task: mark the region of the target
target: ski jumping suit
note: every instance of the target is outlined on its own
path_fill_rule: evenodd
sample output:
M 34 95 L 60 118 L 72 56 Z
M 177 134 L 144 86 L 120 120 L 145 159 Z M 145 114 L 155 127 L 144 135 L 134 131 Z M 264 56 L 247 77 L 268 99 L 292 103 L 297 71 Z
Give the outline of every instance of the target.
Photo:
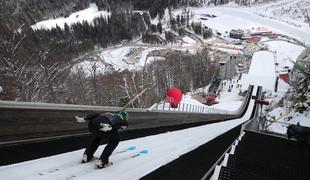
M 100 157 L 103 163 L 108 163 L 109 161 L 109 157 L 117 146 L 120 140 L 120 135 L 119 137 L 118 129 L 123 128 L 127 128 L 128 126 L 128 122 L 119 117 L 118 115 L 109 113 L 101 114 L 97 113 L 99 114 L 89 114 L 85 119 L 89 121 L 88 126 L 89 131 L 92 133 L 93 137 L 90 143 L 87 147 L 84 153 L 85 154 L 89 157 L 92 158 L 95 152 L 99 146 L 101 141 L 103 140 L 108 143 L 107 144 Z M 110 124 L 112 128 L 111 130 L 105 132 L 99 129 L 103 127 L 99 125 L 102 123 L 106 124 Z

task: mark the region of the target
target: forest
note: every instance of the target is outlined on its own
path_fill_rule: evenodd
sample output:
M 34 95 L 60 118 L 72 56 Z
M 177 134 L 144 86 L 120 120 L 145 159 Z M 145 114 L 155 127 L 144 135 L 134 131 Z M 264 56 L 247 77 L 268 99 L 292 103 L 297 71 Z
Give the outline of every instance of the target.
M 163 32 L 161 23 L 151 24 L 149 19 L 157 16 L 162 17 L 165 9 L 172 9 L 185 6 L 197 6 L 202 3 L 220 4 L 227 3 L 227 0 L 99 0 L 64 0 L 60 1 L 50 0 L 18 0 L 12 1 L 0 0 L 0 84 L 4 90 L 0 95 L 1 100 L 13 100 L 31 102 L 46 102 L 80 104 L 120 106 L 133 96 L 140 91 L 139 86 L 143 87 L 146 83 L 157 84 L 156 88 L 145 97 L 145 103 L 149 105 L 162 98 L 167 88 L 171 86 L 179 86 L 185 91 L 207 85 L 217 68 L 210 60 L 208 49 L 194 55 L 186 53 L 173 53 L 166 57 L 166 61 L 155 62 L 141 72 L 112 72 L 102 75 L 97 74 L 95 65 L 91 77 L 86 76 L 83 72 L 75 73 L 71 72 L 72 67 L 79 62 L 85 60 L 81 57 L 100 48 L 110 47 L 124 41 L 129 41 L 139 38 L 148 43 L 162 43 L 154 36 L 154 32 L 164 33 L 168 41 L 174 42 L 173 33 L 169 32 Z M 64 28 L 40 29 L 35 30 L 31 28 L 34 23 L 51 18 L 65 17 L 78 10 L 87 8 L 90 3 L 96 3 L 99 9 L 103 9 L 112 13 L 109 17 L 96 17 L 92 23 L 83 22 L 70 25 L 65 24 Z M 182 36 L 185 25 L 196 33 L 206 38 L 212 36 L 212 29 L 203 30 L 200 24 L 190 24 L 185 21 L 186 17 L 180 16 L 175 19 L 171 18 L 172 28 Z M 144 10 L 142 14 L 133 10 Z M 94 60 L 95 56 L 89 59 Z M 141 100 L 139 106 L 143 104 Z
M 182 7 L 187 6 L 198 6 L 202 4 L 213 5 L 218 5 L 227 4 L 230 0 L 63 0 L 59 1 L 55 0 L 16 0 L 12 1 L 6 0 L 0 0 L 0 17 L 5 23 L 9 28 L 14 29 L 18 28 L 21 24 L 28 24 L 30 25 L 40 21 L 50 19 L 50 18 L 65 17 L 76 11 L 84 9 L 88 7 L 90 3 L 96 3 L 100 10 L 106 10 L 110 12 L 117 12 L 127 10 L 142 10 L 149 11 L 151 18 L 155 18 L 157 16 L 162 17 L 166 8 L 173 9 Z M 264 2 L 273 1 L 271 0 L 234 0 L 237 4 L 242 5 L 248 6 L 254 4 L 259 4 Z

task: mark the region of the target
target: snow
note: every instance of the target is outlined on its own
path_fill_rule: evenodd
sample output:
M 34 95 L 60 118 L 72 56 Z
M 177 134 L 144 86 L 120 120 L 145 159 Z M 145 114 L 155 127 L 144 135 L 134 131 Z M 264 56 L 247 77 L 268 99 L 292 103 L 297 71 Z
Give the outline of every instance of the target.
M 109 15 L 110 15 L 110 13 L 106 11 L 98 11 L 98 8 L 96 4 L 95 3 L 91 3 L 89 8 L 76 12 L 72 14 L 68 17 L 62 17 L 54 19 L 51 19 L 39 22 L 31 26 L 34 29 L 49 29 L 56 28 L 57 24 L 61 29 L 65 29 L 64 28 L 65 23 L 69 25 L 69 26 L 75 23 L 80 22 L 80 23 L 84 21 L 89 22 L 87 23 L 92 23 L 93 19 L 100 16 L 105 17 Z
M 159 15 L 158 14 L 155 18 L 151 19 L 151 24 L 157 25 L 160 21 L 159 19 Z
M 148 57 L 146 61 L 146 64 L 149 64 L 155 61 L 162 61 L 166 59 L 163 57 L 157 56 L 153 56 L 155 57 Z
M 213 46 L 224 48 L 228 48 L 236 50 L 240 50 L 244 49 L 244 46 L 240 45 L 227 44 L 221 43 L 214 43 Z
M 198 112 L 198 111 L 202 113 L 223 113 L 227 114 L 231 113 L 230 111 L 221 109 L 214 108 L 213 106 L 211 107 L 201 103 L 201 102 L 192 98 L 191 95 L 183 95 L 181 102 L 179 104 L 178 108 L 172 108 L 168 102 L 164 101 L 161 102 L 157 104 L 152 105 L 148 110 L 150 111 L 155 110 L 181 111 Z
M 192 98 L 192 95 L 203 93 L 207 94 L 209 85 L 203 88 L 201 88 L 197 89 L 191 92 L 186 93 L 186 95 L 183 95 L 182 101 L 180 103 L 179 107 L 175 109 L 170 107 L 169 103 L 167 102 L 161 102 L 157 104 L 155 104 L 148 109 L 150 111 L 158 109 L 159 110 L 182 111 L 194 111 L 194 107 L 198 107 L 201 109 L 203 109 L 202 113 L 223 113 L 227 114 L 234 113 L 239 110 L 243 102 L 244 97 L 240 96 L 239 93 L 241 90 L 241 86 L 245 86 L 246 91 L 247 89 L 249 84 L 248 83 L 244 83 L 236 77 L 229 80 L 223 80 L 222 82 L 222 86 L 220 86 L 220 90 L 219 94 L 221 94 L 215 99 L 220 103 L 210 106 L 206 106 L 208 105 L 203 104 L 197 100 Z M 228 90 L 231 85 L 232 87 L 230 93 Z
M 269 131 L 278 132 L 276 133 L 286 134 L 288 124 L 296 124 L 295 125 L 299 122 L 301 126 L 305 126 L 310 127 L 310 120 L 309 122 L 310 112 L 308 111 L 301 113 L 292 111 L 291 113 L 289 109 L 279 107 L 277 108 L 276 108 L 270 112 L 269 112 L 267 116 L 267 120 L 272 120 L 277 119 L 284 114 L 288 113 L 286 112 L 290 112 L 288 114 L 280 119 L 276 122 L 271 125 L 268 129 Z M 287 124 L 283 124 L 283 123 L 287 123 Z
M 275 59 L 273 53 L 268 51 L 258 51 L 253 55 L 250 67 L 249 72 L 248 74 L 243 74 L 242 76 L 243 88 L 247 87 L 247 84 L 261 86 L 263 86 L 263 89 L 267 90 L 274 91 L 276 79 L 275 68 Z
M 309 115 L 309 111 L 305 111 L 304 113 L 294 112 L 295 111 L 290 112 L 290 110 L 286 107 L 290 107 L 292 102 L 286 102 L 285 107 L 277 107 L 267 114 L 267 120 L 273 121 L 277 118 L 277 121 L 271 124 L 268 128 L 269 131 L 277 132 L 278 133 L 285 134 L 287 129 L 288 124 L 297 124 L 298 121 L 303 126 L 310 126 Z M 305 48 L 301 46 L 289 42 L 283 41 L 271 41 L 265 43 L 272 52 L 274 52 L 276 62 L 280 64 L 276 66 L 276 70 L 280 73 L 282 71 L 286 71 L 293 68 L 293 62 L 297 61 L 298 57 L 303 51 Z M 285 93 L 288 91 L 289 85 L 281 79 L 279 77 L 278 86 L 277 98 L 267 99 L 274 104 L 275 104 L 280 101 L 280 99 L 284 97 Z M 288 113 L 288 114 L 283 117 L 279 119 L 282 115 Z M 276 105 L 271 105 L 271 107 L 274 106 Z
M 252 75 L 265 76 L 269 76 L 274 77 L 275 75 L 274 57 L 273 53 L 266 51 L 259 51 L 255 53 L 254 54 L 252 58 L 251 65 L 249 70 L 249 74 Z
M 196 44 L 197 42 L 193 39 L 187 36 L 183 37 L 182 39 L 185 43 L 192 44 Z
M 100 55 L 105 62 L 113 66 L 114 69 L 118 70 L 122 70 L 127 69 L 131 71 L 141 70 L 145 65 L 153 61 L 155 59 L 149 59 L 148 55 L 153 51 L 156 50 L 160 50 L 165 48 L 157 47 L 136 46 L 120 46 L 122 47 L 118 47 L 110 48 L 106 50 L 102 51 Z M 143 49 L 141 53 L 137 53 L 139 54 L 133 58 L 131 57 L 130 59 L 130 51 L 134 51 L 134 49 L 139 47 Z M 161 60 L 163 59 L 158 59 Z
M 289 85 L 290 84 L 288 84 L 280 78 L 279 77 L 278 86 L 278 93 L 286 93 L 288 91 Z
M 166 8 L 164 12 L 163 18 L 161 20 L 162 26 L 163 28 L 167 28 L 168 27 L 168 23 L 170 23 L 170 17 L 168 8 Z
M 183 43 L 182 48 L 172 48 L 170 49 L 175 50 L 185 52 L 193 55 L 197 53 L 197 51 L 194 47 L 192 50 L 191 46 L 194 44 L 184 44 Z
M 276 59 L 275 59 L 278 64 L 276 67 L 276 70 L 279 71 L 291 69 L 293 69 L 294 64 L 293 63 L 294 61 L 295 63 L 298 57 L 302 52 L 305 48 L 301 46 L 289 42 L 283 41 L 271 41 L 263 43 L 267 45 L 269 50 L 273 52 L 274 52 L 275 56 Z
M 250 117 L 254 101 L 251 101 L 249 109 L 244 117 L 240 119 L 212 124 L 135 139 L 121 142 L 115 151 L 115 153 L 134 145 L 138 150 L 112 155 L 110 160 L 114 162 L 114 165 L 103 170 L 94 170 L 94 162 L 81 165 L 80 162 L 84 149 L 41 159 L 0 167 L 0 176 L 5 179 L 69 179 L 138 179 L 184 154 L 189 152 L 244 122 Z M 212 106 L 207 106 L 192 98 L 190 94 L 184 95 L 180 105 L 180 110 L 187 106 L 203 108 L 204 113 L 231 113 L 238 110 L 242 104 L 243 98 L 238 93 L 247 89 L 249 84 L 263 86 L 264 90 L 274 91 L 276 77 L 276 73 L 284 70 L 293 68 L 293 64 L 305 48 L 299 45 L 284 41 L 269 41 L 268 38 L 263 38 L 270 51 L 259 51 L 254 54 L 248 74 L 243 74 L 242 79 L 237 82 L 235 77 L 232 81 L 225 80 L 225 85 L 221 86 L 220 97 L 216 98 L 219 103 Z M 310 45 L 310 29 L 304 23 L 293 20 L 288 17 L 280 17 L 282 5 L 295 4 L 295 1 L 284 0 L 277 3 L 265 5 L 261 7 L 244 8 L 238 7 L 214 7 L 190 8 L 194 15 L 194 21 L 201 21 L 203 25 L 210 27 L 223 34 L 232 29 L 242 29 L 250 32 L 258 27 L 265 27 L 276 32 L 291 36 Z M 90 77 L 92 68 L 95 62 L 99 73 L 104 73 L 107 64 L 112 65 L 115 70 L 137 70 L 154 61 L 164 60 L 164 57 L 149 57 L 152 51 L 165 48 L 142 46 L 122 46 L 104 49 L 100 54 L 104 62 L 98 61 L 86 61 L 75 65 L 72 71 L 77 72 L 79 68 Z M 57 26 L 64 28 L 65 22 L 69 25 L 78 22 L 86 21 L 91 23 L 94 18 L 100 16 L 109 16 L 108 12 L 98 10 L 96 4 L 92 3 L 89 8 L 75 13 L 66 18 L 60 18 L 40 22 L 32 26 L 33 29 L 50 29 Z M 310 126 L 309 112 L 301 113 L 291 112 L 278 121 L 293 124 L 299 122 L 304 126 Z M 213 48 L 228 53 L 235 54 L 242 53 L 243 47 L 218 43 L 213 44 Z M 279 107 L 268 113 L 267 120 L 276 119 L 290 110 Z M 287 125 L 275 122 L 268 130 L 285 134 Z M 278 100 L 287 90 L 289 85 L 279 78 L 278 89 Z M 179 111 L 179 109 L 169 108 L 168 102 L 162 102 L 158 105 L 154 105 L 148 110 L 154 110 L 155 106 L 160 109 Z M 169 14 L 167 10 L 162 21 L 157 17 L 151 20 L 153 24 L 163 21 L 163 28 L 167 25 Z M 149 153 L 132 159 L 124 159 L 144 149 L 148 149 Z M 186 36 L 182 38 L 184 42 L 183 46 L 190 46 L 197 42 Z M 130 52 L 136 48 L 143 48 L 135 57 L 129 57 Z M 207 20 L 199 19 L 206 13 L 218 16 Z M 105 146 L 101 146 L 95 155 L 99 156 Z M 230 93 L 228 91 L 230 85 L 234 85 Z M 174 15 L 181 12 L 173 11 Z M 237 88 L 237 83 L 243 86 Z M 52 173 L 54 168 L 60 168 Z M 310 2 L 299 0 L 298 3 L 303 2 Z M 280 7 L 271 9 L 276 5 Z M 42 171 L 44 175 L 39 175 Z
M 79 73 L 79 70 L 83 70 L 82 71 L 85 75 L 89 77 L 90 76 L 95 74 L 93 73 L 100 74 L 104 74 L 105 72 L 106 67 L 104 63 L 100 61 L 84 61 L 82 62 L 77 64 L 72 67 L 72 71 L 75 73 Z
M 256 29 L 258 27 L 266 27 L 276 32 L 287 35 L 307 44 L 310 44 L 310 28 L 304 24 L 303 28 L 299 28 L 295 27 L 283 22 L 258 15 L 255 13 L 257 12 L 255 8 L 228 7 L 205 7 L 203 8 L 191 8 L 191 10 L 194 14 L 194 21 L 198 21 L 202 22 L 203 26 L 207 26 L 223 34 L 227 31 L 229 32 L 232 29 L 241 29 L 247 31 L 252 29 L 252 28 Z M 208 14 L 213 14 L 217 16 L 217 17 L 206 20 L 201 20 L 199 16 L 206 14 L 208 11 Z
M 226 48 L 212 47 L 212 49 L 215 49 L 228 54 L 243 54 L 243 52 L 239 50 L 229 49 L 231 48 Z
M 20 179 L 27 180 L 36 180 L 45 179 L 43 180 L 68 179 L 84 180 L 93 179 L 113 179 L 117 180 L 138 179 L 144 176 L 158 168 L 178 158 L 182 155 L 193 150 L 246 121 L 251 115 L 254 104 L 252 100 L 246 113 L 242 118 L 225 122 L 215 123 L 197 127 L 150 136 L 120 142 L 115 152 L 123 150 L 131 146 L 137 146 L 136 150 L 124 153 L 114 154 L 109 159 L 115 164 L 102 170 L 95 170 L 95 161 L 84 164 L 80 164 L 81 159 L 84 149 L 79 150 L 45 158 L 25 162 L 6 166 L 0 167 L 0 175 L 3 179 L 10 180 Z M 148 150 L 148 154 L 141 155 L 135 158 L 125 159 L 134 154 L 142 150 Z M 99 147 L 99 148 L 95 154 L 98 157 L 101 153 L 105 145 Z
M 150 47 L 152 48 L 149 48 L 145 50 L 141 53 L 141 57 L 139 61 L 139 65 L 141 66 L 145 66 L 146 64 L 151 63 L 146 60 L 148 60 L 147 58 L 150 52 L 157 50 L 161 50 L 166 48 L 154 47 Z
M 123 59 L 125 59 L 125 56 L 129 51 L 132 47 L 119 47 L 121 48 L 117 48 L 105 51 L 102 52 L 101 55 L 105 61 L 106 62 L 114 66 L 115 69 L 121 68 L 125 68 L 129 66 L 127 63 L 122 60 Z
M 309 11 L 310 7 L 310 1 L 308 0 L 293 0 L 295 1 L 289 0 L 283 0 L 279 1 L 265 4 L 261 4 L 263 5 L 256 8 L 257 14 L 270 18 L 279 20 L 292 25 L 299 27 L 305 26 L 306 18 L 306 11 Z
M 167 7 L 164 11 L 164 13 L 162 18 L 161 20 L 158 14 L 155 18 L 149 20 L 152 22 L 150 23 L 156 25 L 160 22 L 161 23 L 163 28 L 168 28 L 167 26 L 169 22 L 170 24 L 170 20 L 169 11 Z
M 212 107 L 214 107 L 216 109 L 220 109 L 228 111 L 236 111 L 241 107 L 242 103 L 242 101 L 234 101 L 232 102 L 221 102 L 218 104 L 213 105 Z
M 237 87 L 238 83 L 240 85 L 244 84 L 240 81 L 237 81 L 237 78 L 233 78 L 231 81 L 227 80 L 222 81 L 222 84 L 226 83 L 223 85 L 221 90 L 220 92 L 220 96 L 218 96 L 216 100 L 220 103 L 211 106 L 217 109 L 220 109 L 228 111 L 237 111 L 241 106 L 243 102 L 243 97 L 239 95 L 239 93 L 241 89 L 239 86 Z M 229 87 L 230 86 L 234 86 L 232 87 L 230 92 L 228 91 Z M 245 89 L 249 87 L 247 85 L 247 87 Z

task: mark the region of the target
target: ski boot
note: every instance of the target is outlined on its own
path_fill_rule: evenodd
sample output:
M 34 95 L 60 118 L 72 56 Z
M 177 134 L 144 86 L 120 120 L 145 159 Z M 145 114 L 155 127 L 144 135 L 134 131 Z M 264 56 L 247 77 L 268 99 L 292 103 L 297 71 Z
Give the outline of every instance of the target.
M 82 164 L 85 163 L 86 163 L 92 160 L 94 158 L 92 155 L 91 157 L 85 154 L 84 154 L 82 158 Z
M 96 165 L 98 169 L 106 168 L 107 167 L 113 165 L 113 163 L 111 162 L 104 162 L 100 159 L 99 159 Z

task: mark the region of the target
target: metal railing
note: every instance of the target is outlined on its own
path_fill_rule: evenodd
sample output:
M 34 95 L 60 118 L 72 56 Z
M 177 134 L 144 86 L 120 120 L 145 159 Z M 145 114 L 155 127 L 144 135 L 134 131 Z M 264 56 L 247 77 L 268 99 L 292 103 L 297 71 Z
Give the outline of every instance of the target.
M 241 138 L 244 134 L 243 129 L 244 131 L 244 125 L 245 127 L 251 120 L 255 120 L 257 117 L 259 110 L 258 106 L 255 106 L 254 104 L 254 109 L 253 109 L 251 117 L 248 121 L 244 122 L 241 126 L 241 130 L 240 135 L 224 152 L 220 157 L 206 173 L 201 179 L 202 180 L 207 180 L 211 178 L 212 177 L 214 172 L 217 165 L 222 164 L 220 163 L 224 160 L 225 154 L 229 152 L 232 148 L 236 141 L 241 139 Z M 262 88 L 263 87 L 258 87 L 258 89 L 256 93 L 256 96 L 259 97 L 261 96 Z M 252 90 L 251 92 L 249 89 L 248 94 L 246 99 L 251 99 L 252 95 Z
M 183 112 L 202 113 L 214 113 L 227 114 L 231 114 L 234 112 L 218 109 L 212 107 L 208 107 L 200 105 L 196 105 L 184 103 L 180 103 L 177 107 L 172 107 L 169 102 L 164 101 L 160 101 L 162 102 L 156 103 L 146 110 L 149 111 L 176 111 Z
M 264 119 L 260 119 L 260 131 L 267 132 L 274 134 L 282 135 L 282 136 L 286 135 L 286 133 L 282 133 L 273 131 L 271 128 L 271 124 L 282 124 L 280 125 L 285 126 L 287 127 L 291 125 L 292 125 L 292 123 L 288 123 L 284 122 L 275 121 Z
M 201 179 L 202 180 L 207 180 L 212 178 L 210 177 L 212 177 L 216 166 L 220 164 L 221 164 L 222 160 L 223 161 L 226 154 L 227 153 L 230 151 L 231 151 L 232 148 L 240 138 L 241 137 L 245 134 L 239 134 L 241 135 L 237 137 L 233 142 L 224 152 L 220 157 L 207 172 Z

